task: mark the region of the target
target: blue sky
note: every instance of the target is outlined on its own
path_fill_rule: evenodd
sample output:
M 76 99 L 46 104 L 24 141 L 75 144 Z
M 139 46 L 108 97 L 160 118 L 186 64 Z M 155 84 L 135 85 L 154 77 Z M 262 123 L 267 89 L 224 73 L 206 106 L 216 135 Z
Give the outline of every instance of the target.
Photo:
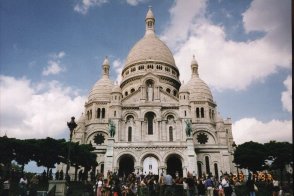
M 150 4 L 156 19 L 156 33 L 169 47 L 173 53 L 181 75 L 180 79 L 186 83 L 190 77 L 190 63 L 194 53 L 199 66 L 200 77 L 210 86 L 221 117 L 232 119 L 234 139 L 238 145 L 246 141 L 266 142 L 270 140 L 285 141 L 292 141 L 292 65 L 291 30 L 291 0 L 238 0 L 234 1 L 224 0 L 181 0 L 177 1 L 165 0 L 120 0 L 116 1 L 106 0 L 52 0 L 48 1 L 32 0 L 1 0 L 0 9 L 0 135 L 6 134 L 10 137 L 25 138 L 41 138 L 49 136 L 56 138 L 68 138 L 67 122 L 73 114 L 78 118 L 83 111 L 83 105 L 93 85 L 101 77 L 101 65 L 105 56 L 109 57 L 111 68 L 111 77 L 114 81 L 119 80 L 120 71 L 131 48 L 145 34 L 145 17 Z

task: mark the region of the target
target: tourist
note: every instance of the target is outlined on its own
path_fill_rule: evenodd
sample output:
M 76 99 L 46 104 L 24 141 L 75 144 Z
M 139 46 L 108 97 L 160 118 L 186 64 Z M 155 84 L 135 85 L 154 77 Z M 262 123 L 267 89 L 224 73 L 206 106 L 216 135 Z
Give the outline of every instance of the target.
M 197 183 L 198 196 L 205 196 L 205 187 L 201 178 L 200 178 Z
M 64 176 L 64 175 L 62 168 L 59 174 L 59 180 L 63 180 Z
M 231 196 L 231 195 L 233 191 L 231 185 L 229 181 L 228 175 L 225 175 L 222 180 L 221 183 L 224 190 L 225 196 Z
M 9 196 L 10 195 L 9 191 L 10 193 L 10 180 L 7 178 L 3 183 L 3 193 L 2 191 L 3 195 L 4 196 Z
M 80 169 L 78 175 L 78 181 L 82 181 L 83 173 L 83 169 Z
M 187 181 L 187 178 L 184 178 L 183 181 L 183 195 L 186 195 L 184 196 L 188 195 L 188 185 L 186 181 Z
M 39 180 L 37 175 L 35 174 L 34 174 L 30 181 L 30 196 L 37 196 L 37 187 L 39 183 Z
M 168 174 L 164 176 L 164 180 L 165 188 L 164 196 L 170 196 L 174 195 L 174 191 L 172 185 L 173 187 L 174 181 L 171 175 L 168 173 Z
M 20 193 L 21 196 L 23 196 L 27 195 L 27 191 L 28 181 L 25 175 L 20 179 L 19 183 Z
M 188 196 L 194 196 L 195 194 L 195 182 L 191 173 L 189 171 L 187 175 L 187 180 L 186 180 L 188 187 Z
M 213 196 L 214 187 L 214 183 L 212 179 L 212 176 L 209 175 L 207 179 L 205 180 L 205 184 L 204 184 L 207 191 L 207 196 Z
M 254 182 L 254 179 L 252 179 L 250 173 L 248 179 L 246 183 L 246 187 L 248 191 L 250 196 L 255 196 L 256 195 L 255 193 L 256 189 L 255 191 L 255 186 L 256 186 Z
M 59 180 L 59 171 L 57 170 L 55 174 L 55 180 Z
M 98 196 L 102 196 L 102 190 L 103 186 L 102 188 L 103 184 L 102 177 L 99 177 L 96 183 L 96 195 Z
M 272 190 L 272 196 L 279 196 L 280 187 L 279 186 L 279 181 L 274 178 L 273 179 L 271 184 Z
M 218 196 L 226 196 L 224 194 L 224 190 L 222 186 L 221 181 L 219 181 L 218 186 Z

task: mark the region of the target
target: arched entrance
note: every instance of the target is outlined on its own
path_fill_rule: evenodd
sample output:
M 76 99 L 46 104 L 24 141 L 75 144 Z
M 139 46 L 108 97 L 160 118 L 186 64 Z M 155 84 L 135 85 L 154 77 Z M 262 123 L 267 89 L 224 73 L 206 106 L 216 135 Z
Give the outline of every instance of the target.
M 124 155 L 120 158 L 119 163 L 119 170 L 118 174 L 120 177 L 125 176 L 127 176 L 134 171 L 134 160 L 132 156 L 130 155 Z
M 154 175 L 158 175 L 158 162 L 156 158 L 152 156 L 149 156 L 145 158 L 143 162 L 143 174 L 145 175 L 150 174 Z
M 178 158 L 180 157 L 176 155 L 172 155 L 167 158 L 167 173 L 173 176 L 174 177 L 175 177 L 177 173 L 181 178 L 183 176 L 182 163 L 180 158 Z

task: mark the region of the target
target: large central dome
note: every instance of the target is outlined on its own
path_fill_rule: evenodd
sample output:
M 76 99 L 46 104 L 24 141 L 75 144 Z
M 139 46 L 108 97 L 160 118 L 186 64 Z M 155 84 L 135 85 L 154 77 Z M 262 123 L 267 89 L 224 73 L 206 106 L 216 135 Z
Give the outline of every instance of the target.
M 167 46 L 159 39 L 157 37 L 155 34 L 149 34 L 151 35 L 146 35 L 140 40 L 136 43 L 129 53 L 127 57 L 126 64 L 126 68 L 127 66 L 137 62 L 149 60 L 163 62 L 176 67 L 175 62 L 175 61 L 171 52 Z
M 176 67 L 174 58 L 170 50 L 163 41 L 162 41 L 155 35 L 154 28 L 155 19 L 151 10 L 150 8 L 147 13 L 145 21 L 146 23 L 146 32 L 143 38 L 136 43 L 130 51 L 127 57 L 125 65 L 125 68 L 132 64 L 139 62 L 152 60 L 150 61 L 156 61 L 166 63 L 172 66 Z

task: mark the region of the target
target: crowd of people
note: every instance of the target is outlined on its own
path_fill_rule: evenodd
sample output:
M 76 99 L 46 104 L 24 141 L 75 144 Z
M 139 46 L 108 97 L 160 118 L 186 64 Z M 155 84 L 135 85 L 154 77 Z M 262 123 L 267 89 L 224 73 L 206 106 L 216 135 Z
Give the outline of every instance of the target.
M 94 196 L 197 196 L 232 196 L 236 195 L 233 187 L 240 185 L 240 182 L 234 180 L 234 176 L 226 173 L 218 178 L 211 175 L 203 175 L 202 177 L 198 177 L 188 172 L 186 177 L 181 177 L 177 174 L 173 176 L 168 173 L 166 174 L 154 175 L 151 173 L 147 174 L 131 173 L 127 176 L 120 177 L 116 172 L 109 171 L 105 177 L 100 173 L 95 174 L 91 171 L 89 175 L 86 171 L 80 170 L 78 174 L 77 180 L 88 183 L 92 183 L 93 187 L 92 192 Z M 57 170 L 53 178 L 52 171 L 47 172 L 45 170 L 42 174 L 38 175 L 35 174 L 30 176 L 14 172 L 10 173 L 10 178 L 5 179 L 1 178 L 1 187 L 3 195 L 8 195 L 8 190 L 12 187 L 18 187 L 20 196 L 27 195 L 28 191 L 30 195 L 36 195 L 37 187 L 39 183 L 49 182 L 47 180 L 62 180 L 66 179 L 62 171 Z M 244 183 L 249 196 L 255 196 L 258 189 L 256 181 L 257 180 L 253 175 L 249 175 L 245 183 Z M 279 181 L 272 179 L 268 183 L 273 196 L 281 196 L 282 190 Z
M 174 196 L 193 196 L 197 195 L 202 196 L 206 195 L 211 196 L 230 196 L 234 194 L 233 185 L 229 175 L 223 175 L 219 180 L 210 175 L 205 178 L 197 178 L 190 173 L 187 174 L 187 177 L 181 177 L 177 176 L 173 177 L 169 174 L 154 175 L 150 174 L 147 175 L 131 173 L 126 177 L 119 177 L 116 173 L 108 172 L 108 176 L 104 179 L 102 175 L 98 175 L 96 183 L 93 188 L 94 188 L 95 196 Z
M 228 174 L 226 173 L 217 178 L 210 175 L 198 178 L 190 173 L 187 174 L 187 177 L 180 177 L 177 175 L 173 177 L 169 174 L 153 175 L 151 174 L 145 175 L 137 173 L 132 173 L 124 177 L 119 177 L 116 172 L 109 172 L 105 178 L 102 174 L 98 174 L 96 182 L 93 188 L 94 196 L 197 196 L 235 196 L 235 186 L 241 186 L 240 182 L 234 180 L 233 175 Z M 249 175 L 247 181 L 244 183 L 247 191 L 247 195 L 255 196 L 258 189 L 256 184 L 256 180 L 253 176 Z M 277 180 L 271 180 L 267 182 L 269 189 L 273 196 L 281 196 L 281 188 Z

